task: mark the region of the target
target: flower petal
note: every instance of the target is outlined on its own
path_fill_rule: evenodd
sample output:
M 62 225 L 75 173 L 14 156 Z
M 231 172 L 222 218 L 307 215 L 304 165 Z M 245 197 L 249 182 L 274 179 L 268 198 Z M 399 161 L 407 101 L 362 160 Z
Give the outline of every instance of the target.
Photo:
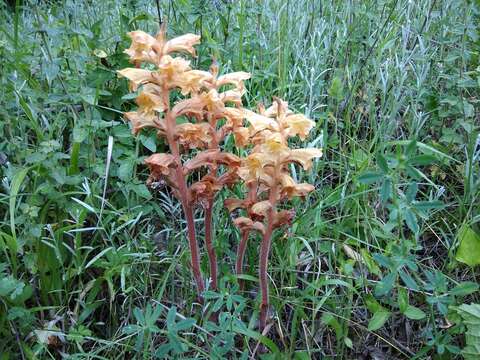
M 200 92 L 202 88 L 210 88 L 213 77 L 211 73 L 205 71 L 197 70 L 191 70 L 184 73 L 183 72 L 183 76 L 178 78 L 176 85 L 181 88 L 181 92 L 184 96 L 192 93 L 194 94 Z
M 256 215 L 266 216 L 268 211 L 272 208 L 272 204 L 267 200 L 263 200 L 265 201 L 258 202 L 253 205 L 251 209 L 251 212 Z
M 301 114 L 293 114 L 287 116 L 284 121 L 284 125 L 287 129 L 287 135 L 291 137 L 298 135 L 301 140 L 305 140 L 309 133 L 311 129 L 315 126 L 315 122 L 309 119 L 305 116 Z
M 175 134 L 180 144 L 187 148 L 202 148 L 207 147 L 212 140 L 211 128 L 208 123 L 198 123 L 194 124 L 190 123 L 184 123 L 175 126 Z
M 303 149 L 297 149 L 291 150 L 289 156 L 285 159 L 284 163 L 293 162 L 300 164 L 306 171 L 311 167 L 313 158 L 321 157 L 323 153 L 322 149 L 314 148 L 307 148 Z
M 281 187 L 281 193 L 282 197 L 285 197 L 290 199 L 294 197 L 305 197 L 307 194 L 315 189 L 313 185 L 306 183 L 297 184 L 292 177 L 286 174 L 282 174 L 280 181 Z
M 132 123 L 132 134 L 136 136 L 141 129 L 149 127 L 153 127 L 159 129 L 163 134 L 164 130 L 163 123 L 158 120 L 158 116 L 152 113 L 143 113 L 136 111 L 138 112 L 128 112 L 124 113 L 125 118 Z
M 150 113 L 154 111 L 163 112 L 167 107 L 167 105 L 163 103 L 164 99 L 161 88 L 155 84 L 149 83 L 142 86 L 142 90 L 137 98 L 136 97 L 136 102 L 139 106 L 139 111 L 143 113 Z
M 235 127 L 233 131 L 235 141 L 235 145 L 238 147 L 244 147 L 248 145 L 249 139 L 249 131 L 247 128 L 243 127 Z
M 164 153 L 155 153 L 145 159 L 145 162 L 149 168 L 151 172 L 152 178 L 158 179 L 164 176 L 169 176 L 171 169 L 176 167 L 175 159 L 173 155 Z
M 218 78 L 216 82 L 217 88 L 224 85 L 229 84 L 235 85 L 237 87 L 245 80 L 246 80 L 250 79 L 251 75 L 250 73 L 244 72 L 232 72 L 234 73 L 229 73 L 221 76 L 219 77 Z
M 153 75 L 153 72 L 148 70 L 135 68 L 126 68 L 121 70 L 117 71 L 118 74 L 128 79 L 131 83 L 131 87 L 133 91 L 136 91 L 139 85 L 144 84 L 150 82 L 155 82 L 155 79 Z
M 278 117 L 283 114 L 287 114 L 289 111 L 288 106 L 288 102 L 282 100 L 278 98 L 274 98 L 274 100 L 271 106 L 265 110 L 263 110 L 263 115 L 267 117 Z
M 168 54 L 174 52 L 185 52 L 189 53 L 193 56 L 197 56 L 195 50 L 193 46 L 199 44 L 201 36 L 189 33 L 172 39 L 166 42 L 163 48 L 163 54 Z
M 153 62 L 156 57 L 156 52 L 151 48 L 156 44 L 157 40 L 152 36 L 142 31 L 133 31 L 126 34 L 132 39 L 131 47 L 127 49 L 123 52 L 128 54 L 132 62 L 140 61 L 144 61 Z
M 212 149 L 210 150 L 206 150 L 201 152 L 193 158 L 184 164 L 184 170 L 186 174 L 202 166 L 211 166 L 214 164 L 220 164 L 225 165 L 229 167 L 238 167 L 240 164 L 240 160 L 235 154 L 221 152 L 217 149 Z
M 294 220 L 295 214 L 295 210 L 283 210 L 278 212 L 275 216 L 274 221 L 274 227 L 280 227 L 286 225 L 291 225 L 293 218 Z
M 279 127 L 276 121 L 270 118 L 245 109 L 245 117 L 251 126 L 252 133 L 257 133 L 266 130 L 279 131 Z
M 234 220 L 234 224 L 243 232 L 245 231 L 249 231 L 253 229 L 258 231 L 263 234 L 265 232 L 265 228 L 264 225 L 259 222 L 254 222 L 250 219 L 246 217 L 239 217 Z
M 229 198 L 224 200 L 224 205 L 227 209 L 230 213 L 231 212 L 237 209 L 241 208 L 243 209 L 247 207 L 247 200 L 241 199 L 231 198 Z

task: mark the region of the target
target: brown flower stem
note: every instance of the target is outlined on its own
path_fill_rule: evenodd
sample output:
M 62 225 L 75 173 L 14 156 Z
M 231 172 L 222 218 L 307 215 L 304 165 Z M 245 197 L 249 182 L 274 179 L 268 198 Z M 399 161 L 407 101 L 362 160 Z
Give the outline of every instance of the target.
M 237 276 L 243 274 L 243 263 L 249 236 L 249 231 L 243 231 L 241 235 L 241 240 L 237 250 L 236 263 L 236 272 Z M 243 290 L 244 288 L 244 282 L 240 280 L 239 281 L 240 289 Z
M 263 332 L 266 326 L 269 303 L 268 284 L 267 274 L 269 253 L 270 251 L 272 232 L 273 234 L 273 211 L 271 210 L 268 217 L 268 225 L 262 240 L 260 250 L 260 259 L 259 274 L 261 294 L 260 317 L 260 332 Z
M 211 281 L 211 286 L 212 290 L 217 290 L 217 260 L 215 250 L 213 246 L 212 235 L 213 232 L 212 225 L 213 199 L 210 199 L 205 210 L 205 217 L 204 221 L 205 225 L 205 243 L 209 260 Z
M 278 197 L 276 180 L 278 176 L 279 169 L 276 165 L 274 172 L 273 180 L 274 182 L 270 189 L 269 200 L 271 207 L 267 215 L 267 227 L 263 236 L 260 248 L 260 255 L 259 274 L 261 294 L 260 317 L 260 330 L 262 333 L 266 326 L 267 321 L 269 304 L 268 281 L 267 277 L 268 261 L 270 251 L 272 234 L 273 234 L 275 217 L 277 213 L 276 210 L 276 204 Z
M 174 138 L 175 124 L 175 118 L 171 112 L 167 110 L 166 115 L 166 136 L 171 152 L 174 157 L 176 164 L 175 172 L 176 182 L 187 224 L 187 228 L 188 238 L 191 256 L 191 263 L 193 276 L 196 283 L 199 300 L 202 301 L 202 293 L 204 290 L 204 283 L 201 275 L 199 251 L 198 243 L 196 237 L 193 210 L 189 197 L 186 180 L 185 178 L 178 145 Z
M 196 284 L 199 298 L 202 299 L 202 295 L 201 294 L 204 290 L 204 285 L 203 280 L 201 274 L 200 268 L 199 249 L 195 234 L 193 211 L 191 206 L 184 206 L 184 210 L 187 223 L 187 227 L 189 243 L 191 254 L 192 271 Z

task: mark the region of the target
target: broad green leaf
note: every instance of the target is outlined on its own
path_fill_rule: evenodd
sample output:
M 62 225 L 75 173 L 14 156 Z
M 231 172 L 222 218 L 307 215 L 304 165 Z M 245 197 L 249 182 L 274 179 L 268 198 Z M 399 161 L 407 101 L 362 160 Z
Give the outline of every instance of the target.
M 406 208 L 405 211 L 405 221 L 410 230 L 415 234 L 416 234 L 419 232 L 419 228 L 416 216 L 415 215 L 409 208 Z
M 145 184 L 128 184 L 128 189 L 130 189 L 134 191 L 137 195 L 143 198 L 148 200 L 152 198 L 152 196 Z
M 156 152 L 157 147 L 156 146 L 156 138 L 154 135 L 150 136 L 147 136 L 143 134 L 142 133 L 139 137 L 139 138 L 141 142 L 148 150 L 152 152 Z
M 458 236 L 459 242 L 459 246 L 456 255 L 456 260 L 466 264 L 473 267 L 474 266 L 480 264 L 480 235 L 475 232 L 471 227 L 465 225 L 461 227 Z
M 265 345 L 271 352 L 275 354 L 279 354 L 281 352 L 280 351 L 276 344 L 271 340 L 267 337 L 266 337 L 255 331 L 247 328 L 240 327 L 236 325 L 233 326 L 233 331 L 237 333 L 241 334 L 258 341 Z
M 306 351 L 296 351 L 294 354 L 294 360 L 310 360 L 311 358 L 308 352 Z
M 370 320 L 368 326 L 368 330 L 370 331 L 374 331 L 380 329 L 386 322 L 389 318 L 391 314 L 390 312 L 385 310 L 381 310 L 381 311 L 376 312 Z
M 392 183 L 390 179 L 389 178 L 385 178 L 382 184 L 380 191 L 380 199 L 383 205 L 384 204 L 385 204 L 391 196 L 392 192 Z
M 404 315 L 410 319 L 415 320 L 420 320 L 426 317 L 426 314 L 420 309 L 411 305 L 409 305 L 404 312 Z
M 435 209 L 441 209 L 445 207 L 444 203 L 440 201 L 418 201 L 413 203 L 412 207 L 417 210 L 422 211 L 427 211 Z
M 407 287 L 412 290 L 418 290 L 418 286 L 416 282 L 412 277 L 407 271 L 403 269 L 399 269 L 398 272 L 402 280 Z
M 337 77 L 335 77 L 332 81 L 332 83 L 328 91 L 329 96 L 337 100 L 341 100 L 343 96 L 343 85 L 341 79 Z
M 406 193 L 406 195 L 407 201 L 411 202 L 416 199 L 415 198 L 418 191 L 418 185 L 416 182 L 411 182 L 407 188 Z
M 326 325 L 329 326 L 334 329 L 336 336 L 337 340 L 341 339 L 343 334 L 343 329 L 339 322 L 334 314 L 330 313 L 324 313 L 321 318 L 321 322 Z
M 466 347 L 462 350 L 462 354 L 465 360 L 475 360 L 480 358 L 480 304 L 471 303 L 473 304 L 464 304 L 458 307 L 457 311 L 461 317 L 467 329 L 465 333 Z
M 384 176 L 381 172 L 368 171 L 363 173 L 358 177 L 358 181 L 361 183 L 366 184 L 372 184 L 376 182 L 381 180 Z
M 383 296 L 388 294 L 392 289 L 394 285 L 394 283 L 396 279 L 396 274 L 394 273 L 390 273 L 384 277 L 375 287 L 375 295 L 378 296 Z
M 379 167 L 384 174 L 387 174 L 389 171 L 389 167 L 387 161 L 383 155 L 379 153 L 378 155 L 377 153 L 377 163 Z
M 451 295 L 460 296 L 465 296 L 473 293 L 478 291 L 479 290 L 479 286 L 476 282 L 467 281 L 459 284 L 449 291 Z

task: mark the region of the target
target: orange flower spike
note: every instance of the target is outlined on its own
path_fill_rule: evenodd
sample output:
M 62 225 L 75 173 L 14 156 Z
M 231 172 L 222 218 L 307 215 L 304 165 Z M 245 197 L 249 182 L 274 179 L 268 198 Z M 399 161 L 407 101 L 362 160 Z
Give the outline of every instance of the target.
M 200 120 L 203 115 L 204 104 L 193 100 L 171 110 L 170 97 L 170 89 L 180 89 L 183 95 L 199 92 L 202 88 L 204 82 L 210 80 L 210 75 L 204 72 L 191 72 L 190 61 L 180 57 L 171 57 L 173 53 L 181 52 L 195 56 L 195 50 L 193 46 L 199 43 L 200 37 L 191 33 L 170 40 L 166 40 L 166 29 L 163 25 L 158 35 L 153 37 L 141 31 L 136 31 L 129 33 L 132 42 L 130 48 L 125 51 L 136 67 L 118 71 L 119 75 L 128 79 L 130 83 L 130 90 L 137 91 L 140 87 L 140 93 L 136 100 L 138 107 L 137 111 L 125 113 L 125 118 L 132 123 L 132 130 L 135 135 L 142 129 L 148 127 L 157 128 L 159 136 L 165 136 L 172 154 L 154 154 L 144 160 L 151 172 L 149 183 L 165 180 L 172 188 L 174 194 L 181 202 L 186 220 L 191 259 L 192 270 L 200 299 L 204 288 L 204 284 L 201 273 L 198 244 L 196 238 L 193 214 L 193 205 L 191 195 L 187 185 L 180 153 L 180 144 L 185 148 L 196 147 L 207 147 L 210 141 L 210 136 L 202 125 L 187 123 L 176 127 L 176 118 L 181 115 L 194 116 Z M 152 63 L 157 69 L 153 71 L 140 68 L 140 63 Z
M 242 166 L 238 170 L 239 175 L 249 187 L 248 199 L 240 203 L 231 201 L 226 204 L 231 212 L 235 207 L 245 208 L 250 222 L 241 217 L 235 222 L 240 231 L 242 236 L 237 253 L 237 274 L 242 274 L 243 258 L 249 233 L 252 229 L 251 225 L 255 220 L 263 222 L 264 227 L 260 251 L 260 260 L 259 273 L 261 292 L 260 330 L 263 331 L 266 325 L 269 302 L 267 272 L 268 260 L 273 232 L 276 228 L 291 224 L 294 216 L 294 211 L 290 210 L 277 211 L 277 204 L 281 201 L 297 196 L 304 197 L 310 192 L 314 190 L 314 186 L 310 184 L 297 184 L 289 174 L 289 163 L 300 164 L 306 171 L 311 167 L 313 159 L 322 156 L 321 149 L 310 148 L 306 149 L 291 149 L 288 145 L 288 137 L 299 136 L 303 141 L 316 123 L 302 115 L 294 113 L 288 109 L 288 103 L 277 98 L 269 108 L 260 105 L 257 113 L 248 110 L 244 111 L 245 117 L 249 125 L 248 129 L 250 141 L 254 144 L 252 151 L 242 162 Z

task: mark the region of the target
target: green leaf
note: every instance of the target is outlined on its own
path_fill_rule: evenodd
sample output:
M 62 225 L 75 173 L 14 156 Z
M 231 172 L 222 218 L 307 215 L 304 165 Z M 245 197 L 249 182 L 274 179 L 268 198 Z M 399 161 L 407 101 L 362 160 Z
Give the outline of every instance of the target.
M 134 163 L 131 159 L 125 159 L 127 160 L 122 160 L 122 161 L 118 169 L 118 176 L 121 180 L 126 181 L 130 180 L 132 176 Z
M 377 154 L 377 163 L 379 167 L 384 174 L 386 174 L 389 172 L 389 168 L 388 163 L 386 159 L 381 153 Z
M 450 290 L 450 294 L 456 296 L 465 296 L 473 293 L 478 291 L 479 290 L 479 286 L 476 282 L 467 281 L 459 284 L 452 289 Z
M 416 282 L 412 277 L 407 271 L 403 269 L 399 269 L 398 272 L 402 280 L 407 287 L 412 290 L 418 290 L 418 286 Z
M 341 339 L 343 334 L 343 329 L 337 319 L 333 314 L 329 313 L 324 313 L 321 318 L 321 322 L 326 325 L 329 326 L 334 329 L 336 336 L 337 340 Z
M 10 192 L 9 206 L 10 214 L 10 224 L 13 240 L 10 244 L 14 246 L 14 248 L 9 248 L 13 256 L 17 253 L 18 247 L 16 242 L 15 219 L 15 211 L 17 198 L 21 185 L 27 174 L 30 168 L 24 168 L 17 172 L 14 176 L 11 183 Z
M 308 352 L 306 351 L 295 351 L 293 359 L 296 360 L 310 360 L 311 358 Z
M 187 319 L 182 320 L 175 324 L 175 329 L 178 331 L 184 331 L 191 328 L 196 323 L 195 319 L 191 318 L 187 318 Z
M 392 183 L 390 179 L 386 177 L 382 184 L 380 191 L 380 197 L 382 204 L 386 204 L 386 203 L 391 196 L 392 192 L 391 190 L 392 188 Z
M 390 312 L 385 310 L 381 310 L 381 311 L 376 312 L 370 320 L 368 326 L 368 330 L 370 331 L 374 331 L 380 329 L 386 322 L 389 318 L 391 314 Z
M 415 198 L 418 191 L 418 184 L 415 182 L 411 182 L 413 183 L 410 183 L 405 193 L 407 201 L 411 202 L 416 199 Z
M 132 190 L 139 196 L 143 198 L 148 200 L 152 198 L 152 196 L 145 184 L 128 184 L 128 188 Z
M 409 303 L 408 292 L 403 288 L 399 288 L 398 293 L 398 304 L 400 312 L 404 313 L 407 309 L 409 305 Z
M 366 171 L 359 176 L 358 179 L 359 182 L 365 184 L 372 184 L 376 182 L 381 180 L 384 176 L 381 172 L 367 171 Z
M 329 96 L 337 100 L 341 100 L 343 96 L 343 85 L 340 78 L 336 77 L 332 80 L 332 83 L 328 91 Z
M 480 304 L 463 304 L 457 308 L 457 311 L 461 317 L 465 326 L 466 326 L 467 330 L 465 334 L 466 347 L 462 350 L 462 354 L 465 360 L 472 360 L 480 358 L 480 346 L 479 348 L 480 340 Z
M 150 136 L 147 136 L 143 134 L 142 133 L 139 137 L 140 140 L 143 145 L 144 146 L 149 150 L 152 152 L 156 152 L 156 140 L 155 142 L 156 137 L 154 135 Z
M 256 340 L 260 342 L 266 346 L 271 352 L 275 354 L 279 354 L 280 352 L 279 348 L 277 346 L 273 341 L 257 332 L 247 328 L 240 327 L 236 325 L 233 326 L 233 331 L 235 332 Z
M 464 263 L 472 267 L 476 265 L 480 264 L 480 235 L 475 232 L 471 227 L 465 225 L 460 228 L 458 236 L 459 242 L 460 243 L 457 251 L 456 258 L 457 261 Z
M 367 294 L 364 299 L 365 304 L 367 308 L 371 313 L 375 313 L 384 309 L 374 297 L 373 295 L 369 294 Z
M 25 283 L 16 279 L 12 276 L 8 276 L 1 279 L 0 280 L 0 297 L 6 297 L 8 296 L 11 300 L 15 300 L 17 298 L 22 295 L 23 292 L 25 287 Z
M 415 320 L 420 320 L 426 317 L 426 314 L 420 309 L 411 305 L 409 305 L 404 312 L 404 315 L 410 319 Z
M 417 220 L 415 215 L 409 208 L 405 209 L 405 221 L 410 230 L 415 234 L 416 234 L 419 232 L 419 228 Z
M 375 295 L 378 296 L 383 296 L 388 294 L 392 289 L 394 285 L 394 283 L 396 279 L 396 274 L 394 273 L 390 273 L 384 277 L 375 287 Z
M 430 155 L 419 155 L 413 157 L 408 160 L 408 163 L 412 165 L 417 165 L 424 166 L 429 165 L 435 163 L 437 159 L 434 156 Z
M 417 210 L 420 211 L 427 211 L 435 209 L 441 209 L 445 207 L 445 204 L 441 201 L 417 201 L 413 203 L 412 207 Z

